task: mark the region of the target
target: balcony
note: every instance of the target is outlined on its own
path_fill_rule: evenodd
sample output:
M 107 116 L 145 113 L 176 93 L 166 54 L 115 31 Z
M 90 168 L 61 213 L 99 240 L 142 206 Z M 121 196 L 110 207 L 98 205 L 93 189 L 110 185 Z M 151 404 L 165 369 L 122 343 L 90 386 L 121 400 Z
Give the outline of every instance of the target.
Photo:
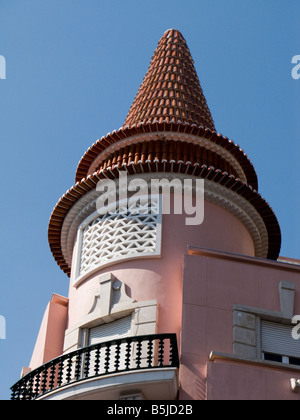
M 176 334 L 160 334 L 143 336 L 129 337 L 89 346 L 61 356 L 32 371 L 18 381 L 12 388 L 12 400 L 46 400 L 103 399 L 110 400 L 126 398 L 126 394 L 138 392 L 147 399 L 175 399 L 178 389 L 177 370 L 179 366 L 179 361 Z

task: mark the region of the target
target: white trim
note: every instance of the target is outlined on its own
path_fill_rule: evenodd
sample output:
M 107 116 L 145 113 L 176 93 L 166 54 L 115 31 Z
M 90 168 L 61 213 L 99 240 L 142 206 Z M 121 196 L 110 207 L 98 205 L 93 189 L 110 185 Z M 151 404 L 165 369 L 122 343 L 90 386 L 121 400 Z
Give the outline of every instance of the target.
M 88 345 L 88 330 L 102 324 L 106 324 L 127 316 L 132 316 L 132 336 L 157 334 L 157 324 L 158 310 L 157 301 L 153 300 L 144 302 L 136 302 L 129 298 L 128 299 L 124 296 L 125 288 L 123 283 L 119 291 L 112 288 L 113 295 L 123 291 L 123 295 L 118 299 L 118 303 L 109 307 L 108 312 L 103 313 L 101 299 L 107 304 L 107 300 L 114 302 L 114 296 L 107 296 L 104 290 L 100 288 L 99 292 L 94 291 L 94 295 L 100 292 L 101 296 L 99 301 L 101 305 L 96 305 L 91 313 L 90 312 L 65 332 L 64 350 L 64 354 Z
M 227 188 L 212 181 L 205 180 L 205 187 L 204 196 L 205 200 L 212 202 L 227 210 L 241 221 L 247 229 L 252 237 L 255 248 L 255 257 L 266 258 L 268 251 L 268 233 L 262 218 L 254 207 L 244 198 L 235 192 Z M 70 210 L 65 219 L 62 227 L 61 240 L 62 253 L 67 263 L 71 266 L 73 258 L 78 254 L 78 240 L 74 250 L 75 241 L 79 226 L 96 210 L 96 202 L 99 197 L 99 193 L 94 188 L 78 200 Z M 157 178 L 170 179 L 198 179 L 198 177 L 181 174 L 161 172 L 156 174 Z M 137 175 L 142 179 L 147 180 L 149 187 L 153 174 L 144 174 Z M 137 176 L 135 175 L 128 175 L 128 182 Z M 77 274 L 78 268 L 73 265 L 73 269 Z M 115 179 L 116 185 L 118 184 L 118 179 Z
M 67 400 L 86 399 L 113 400 L 117 401 L 124 392 L 128 392 L 139 389 L 145 396 L 148 400 L 175 400 L 179 389 L 178 368 L 156 368 L 154 369 L 147 369 L 140 371 L 133 371 L 116 373 L 97 378 L 88 379 L 72 384 L 51 392 L 37 399 L 38 400 Z

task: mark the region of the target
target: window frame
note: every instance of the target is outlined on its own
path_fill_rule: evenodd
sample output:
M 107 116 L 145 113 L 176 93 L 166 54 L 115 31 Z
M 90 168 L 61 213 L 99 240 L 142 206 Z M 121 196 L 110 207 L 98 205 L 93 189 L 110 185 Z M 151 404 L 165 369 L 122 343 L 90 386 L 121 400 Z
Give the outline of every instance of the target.
M 82 274 L 80 273 L 81 267 L 81 260 L 84 235 L 84 230 L 95 220 L 101 216 L 98 211 L 94 212 L 83 221 L 78 228 L 77 233 L 77 237 L 74 252 L 75 256 L 74 260 L 74 269 L 75 273 L 73 282 L 73 286 L 76 287 L 87 278 L 89 277 L 98 271 L 109 266 L 134 259 L 153 258 L 161 258 L 162 242 L 162 194 L 150 194 L 146 195 L 141 195 L 139 198 L 148 197 L 149 201 L 156 198 L 158 202 L 158 213 L 155 214 L 157 218 L 156 223 L 156 239 L 155 250 L 147 253 L 134 255 L 126 255 L 122 257 L 116 258 L 106 262 L 97 264 L 90 270 Z M 127 207 L 129 202 L 130 198 L 124 200 L 118 201 L 111 206 L 113 208 L 122 206 L 127 200 Z
M 287 334 L 289 328 L 292 336 L 292 330 L 294 326 L 290 324 L 283 324 L 279 322 L 273 321 L 269 321 L 264 319 L 260 319 L 260 337 L 261 355 L 261 359 L 268 362 L 272 362 L 284 364 L 289 365 L 300 366 L 300 355 L 299 351 L 299 355 L 295 354 L 291 355 L 294 351 L 289 345 L 286 341 L 287 349 L 290 354 L 285 354 L 285 351 L 276 350 L 275 346 L 273 350 L 268 342 L 268 350 L 264 350 L 263 342 L 264 338 L 263 336 L 264 332 L 263 326 L 265 323 L 266 329 L 268 326 L 273 329 L 274 338 L 275 340 L 274 328 L 278 327 L 278 331 L 276 332 L 276 336 L 282 334 L 282 339 L 284 339 L 284 329 L 286 329 Z M 281 358 L 281 361 L 277 360 L 272 360 L 272 357 L 277 358 Z M 299 361 L 297 364 L 290 362 L 294 359 L 295 361 Z M 270 359 L 267 358 L 270 357 Z

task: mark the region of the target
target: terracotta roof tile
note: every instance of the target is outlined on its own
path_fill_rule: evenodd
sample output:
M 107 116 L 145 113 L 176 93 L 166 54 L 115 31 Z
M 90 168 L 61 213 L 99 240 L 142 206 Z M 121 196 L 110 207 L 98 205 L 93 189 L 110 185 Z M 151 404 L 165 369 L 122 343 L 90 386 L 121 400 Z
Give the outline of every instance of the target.
M 257 193 L 258 185 L 257 176 L 252 164 L 242 149 L 231 140 L 215 131 L 214 123 L 199 81 L 190 52 L 184 39 L 179 31 L 171 29 L 164 33 L 152 58 L 150 65 L 123 126 L 117 131 L 110 132 L 91 146 L 80 161 L 76 174 L 76 184 L 60 200 L 53 211 L 49 226 L 49 243 L 53 254 L 60 267 L 69 275 L 71 269 L 62 252 L 61 243 L 61 234 L 65 217 L 76 202 L 82 198 L 87 192 L 95 188 L 98 181 L 103 178 L 118 178 L 120 168 L 131 174 L 143 172 L 165 172 L 184 173 L 210 180 L 223 186 L 248 200 L 262 217 L 268 233 L 269 247 L 267 258 L 278 259 L 281 241 L 280 228 L 275 215 L 266 201 Z M 111 147 L 110 152 L 105 150 Z
M 90 168 L 96 157 L 112 144 L 116 142 L 120 139 L 125 139 L 140 133 L 173 132 L 184 133 L 194 135 L 208 139 L 227 150 L 232 155 L 237 159 L 244 171 L 248 184 L 257 190 L 258 186 L 257 176 L 253 166 L 247 156 L 241 148 L 231 140 L 207 128 L 194 124 L 174 122 L 166 122 L 168 117 L 170 121 L 170 116 L 161 116 L 162 121 L 159 123 L 133 125 L 132 127 L 121 128 L 114 136 L 107 135 L 107 137 L 103 137 L 91 146 L 80 161 L 76 173 L 76 182 L 80 181 L 84 178 L 91 174 Z M 222 166 L 218 168 L 224 171 L 229 171 L 224 161 Z
M 148 70 L 128 114 L 123 127 L 129 126 L 140 123 L 167 122 L 176 122 L 180 121 L 200 125 L 215 131 L 214 123 L 200 84 L 189 49 L 181 33 L 176 30 L 172 29 L 165 32 L 159 43 L 157 48 L 154 53 Z

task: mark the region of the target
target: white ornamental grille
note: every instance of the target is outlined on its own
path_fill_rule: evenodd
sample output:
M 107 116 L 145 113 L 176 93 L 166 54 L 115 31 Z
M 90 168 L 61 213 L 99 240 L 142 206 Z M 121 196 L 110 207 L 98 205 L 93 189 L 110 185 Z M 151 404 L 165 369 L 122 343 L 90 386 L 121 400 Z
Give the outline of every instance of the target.
M 161 219 L 159 209 L 159 197 L 155 198 L 151 197 L 151 208 L 149 203 L 143 206 L 138 209 L 139 214 L 135 214 L 137 211 L 136 207 L 129 208 L 121 207 L 113 214 L 107 214 L 99 216 L 93 220 L 83 229 L 79 275 L 80 277 L 96 268 L 109 264 L 116 261 L 140 257 L 148 257 L 160 255 L 160 239 Z

